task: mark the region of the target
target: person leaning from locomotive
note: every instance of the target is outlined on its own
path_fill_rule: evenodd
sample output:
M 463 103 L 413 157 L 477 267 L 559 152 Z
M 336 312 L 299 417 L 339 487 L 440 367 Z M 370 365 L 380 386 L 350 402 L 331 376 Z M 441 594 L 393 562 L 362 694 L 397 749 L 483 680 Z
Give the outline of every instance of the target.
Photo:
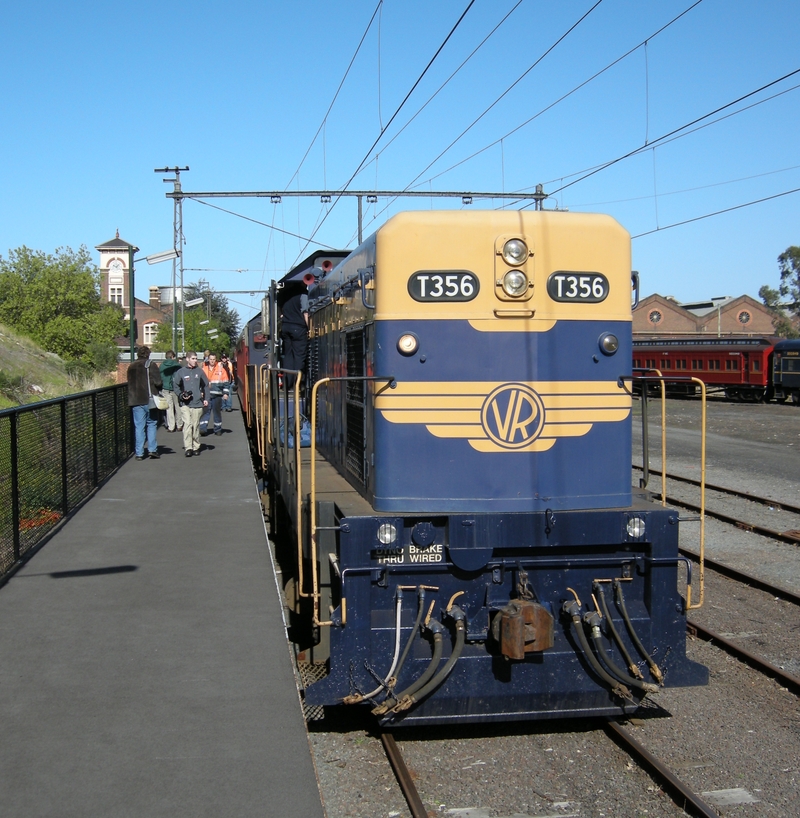
M 215 435 L 222 435 L 222 428 L 221 409 L 223 390 L 230 388 L 230 377 L 228 372 L 221 362 L 217 362 L 217 355 L 210 352 L 208 362 L 203 364 L 202 369 L 210 385 L 208 404 L 200 421 L 200 434 L 205 435 L 208 430 L 208 425 L 213 411 L 213 429 Z
M 185 366 L 173 374 L 173 390 L 178 396 L 180 403 L 181 420 L 183 428 L 183 440 L 186 457 L 200 454 L 200 437 L 199 426 L 201 417 L 210 397 L 210 385 L 205 375 L 199 366 L 197 352 L 188 352 L 186 359 Z
M 283 369 L 300 371 L 304 369 L 308 346 L 309 324 L 309 301 L 305 283 L 300 282 L 291 284 L 292 292 L 281 306 L 281 314 L 282 318 L 280 334 L 282 351 L 281 365 Z M 295 375 L 287 375 L 287 387 L 291 388 L 294 384 Z

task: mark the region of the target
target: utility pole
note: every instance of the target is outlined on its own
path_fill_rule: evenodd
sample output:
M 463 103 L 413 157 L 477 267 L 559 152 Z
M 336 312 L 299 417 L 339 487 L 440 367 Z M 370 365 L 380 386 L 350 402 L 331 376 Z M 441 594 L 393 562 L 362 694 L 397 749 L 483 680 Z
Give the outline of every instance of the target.
M 177 352 L 177 290 L 178 270 L 180 274 L 181 306 L 181 326 L 183 326 L 183 280 L 184 266 L 182 249 L 184 241 L 182 223 L 182 203 L 183 199 L 179 173 L 190 170 L 188 166 L 182 168 L 176 166 L 153 169 L 157 173 L 173 173 L 175 178 L 166 178 L 162 180 L 167 183 L 172 182 L 174 186 L 172 195 L 174 206 L 173 229 L 173 247 L 178 253 L 177 259 L 173 259 L 172 280 L 172 349 Z M 186 351 L 181 349 L 181 353 Z

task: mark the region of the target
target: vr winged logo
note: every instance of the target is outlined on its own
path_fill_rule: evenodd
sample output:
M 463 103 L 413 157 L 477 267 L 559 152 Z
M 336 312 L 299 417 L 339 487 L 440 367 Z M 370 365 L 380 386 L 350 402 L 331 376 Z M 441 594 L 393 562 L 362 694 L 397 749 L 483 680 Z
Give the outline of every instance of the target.
M 396 389 L 383 391 L 376 396 L 375 407 L 391 423 L 424 425 L 429 433 L 437 437 L 466 439 L 474 449 L 484 452 L 540 452 L 550 449 L 558 438 L 582 436 L 588 433 L 596 423 L 618 422 L 629 418 L 631 403 L 630 396 L 615 382 L 460 382 L 398 383 Z

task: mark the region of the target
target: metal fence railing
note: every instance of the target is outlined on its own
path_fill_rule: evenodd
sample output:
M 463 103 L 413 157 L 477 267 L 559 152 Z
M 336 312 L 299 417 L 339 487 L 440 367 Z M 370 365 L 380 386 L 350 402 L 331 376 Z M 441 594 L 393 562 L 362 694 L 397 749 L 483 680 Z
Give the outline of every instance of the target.
M 131 413 L 127 405 L 127 385 L 123 384 L 0 411 L 0 579 L 4 576 L 129 456 L 132 450 Z

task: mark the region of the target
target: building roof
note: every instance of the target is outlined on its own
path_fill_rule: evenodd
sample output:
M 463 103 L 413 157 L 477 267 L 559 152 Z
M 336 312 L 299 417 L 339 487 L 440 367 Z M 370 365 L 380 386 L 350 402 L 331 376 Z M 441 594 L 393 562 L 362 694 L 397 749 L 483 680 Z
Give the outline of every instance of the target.
M 122 249 L 127 250 L 131 248 L 138 250 L 134 245 L 120 238 L 118 229 L 115 238 L 96 246 L 96 250 L 109 250 Z

